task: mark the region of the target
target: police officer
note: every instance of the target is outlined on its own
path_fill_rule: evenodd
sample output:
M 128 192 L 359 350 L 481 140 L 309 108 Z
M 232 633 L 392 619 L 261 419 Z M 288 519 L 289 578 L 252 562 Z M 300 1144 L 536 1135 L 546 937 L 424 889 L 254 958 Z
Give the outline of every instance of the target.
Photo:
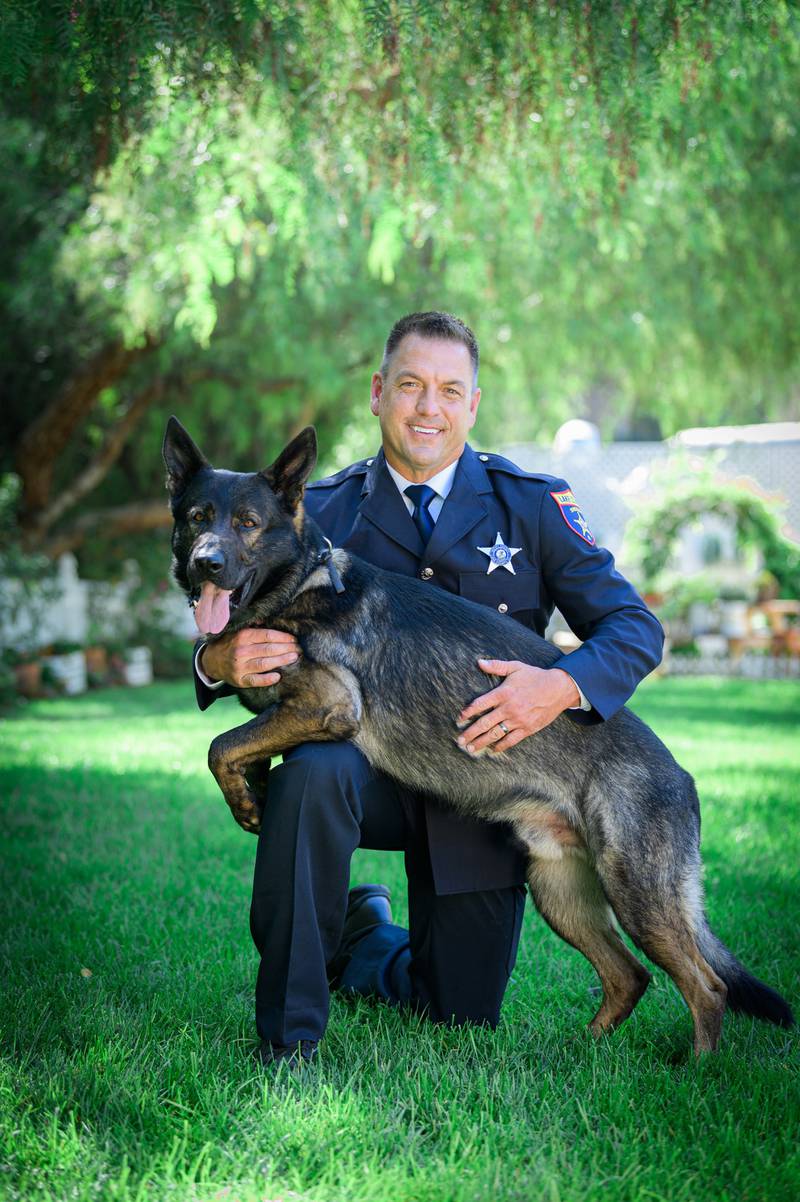
M 371 410 L 379 420 L 383 446 L 379 454 L 307 487 L 306 508 L 332 542 L 383 568 L 409 575 L 487 605 L 543 634 L 555 604 L 584 644 L 552 669 L 489 659 L 480 666 L 503 681 L 457 714 L 465 748 L 503 751 L 542 729 L 566 710 L 575 722 L 599 722 L 613 715 L 662 657 L 662 628 L 627 581 L 616 572 L 611 554 L 597 545 L 565 481 L 524 471 L 497 455 L 477 454 L 465 443 L 479 406 L 477 342 L 468 327 L 447 313 L 429 312 L 405 316 L 390 331 L 380 371 L 372 377 Z M 496 1024 L 505 987 L 514 962 L 524 906 L 524 860 L 505 827 L 463 819 L 373 770 L 352 743 L 304 745 L 293 749 L 270 774 L 255 867 L 250 929 L 261 956 L 256 992 L 256 1018 L 263 1062 L 311 1060 L 327 1023 L 330 985 L 422 1008 L 434 1021 Z M 301 652 L 292 637 L 280 631 L 247 629 L 200 647 L 194 659 L 198 701 L 202 709 L 228 688 L 274 684 Z M 388 890 L 376 884 L 348 891 L 350 858 L 356 847 L 404 850 L 409 889 L 409 931 L 392 923 Z

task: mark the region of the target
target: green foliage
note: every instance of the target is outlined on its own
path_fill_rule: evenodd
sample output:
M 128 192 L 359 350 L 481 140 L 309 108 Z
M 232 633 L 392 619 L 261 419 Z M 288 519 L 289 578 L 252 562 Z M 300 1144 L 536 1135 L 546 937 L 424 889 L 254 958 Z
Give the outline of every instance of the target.
M 0 652 L 0 712 L 16 704 L 19 697 L 13 663 L 6 654 Z
M 670 622 L 685 617 L 693 604 L 714 605 L 719 599 L 719 584 L 710 573 L 703 573 L 687 578 L 679 576 L 666 578 L 663 572 L 657 578 L 661 589 L 665 595 L 665 601 L 658 605 L 658 614 L 660 619 Z
M 681 531 L 703 516 L 714 514 L 730 521 L 736 532 L 738 544 L 741 548 L 756 548 L 763 556 L 764 570 L 774 576 L 784 598 L 800 600 L 800 549 L 781 534 L 779 516 L 775 508 L 753 492 L 719 478 L 712 467 L 705 472 L 687 471 L 685 462 L 679 460 L 668 469 L 657 497 L 630 522 L 626 534 L 626 560 L 638 564 L 646 589 L 656 591 L 664 587 L 666 574 Z M 706 579 L 693 586 L 688 582 L 678 582 L 674 604 L 678 605 L 686 590 L 695 587 L 702 593 L 709 587 Z M 701 600 L 700 594 L 689 600 Z
M 800 63 L 796 9 L 782 0 L 600 4 L 358 3 L 322 0 L 196 4 L 188 0 L 58 4 L 18 0 L 5 6 L 0 127 L 6 188 L 0 200 L 0 222 L 8 235 L 0 247 L 0 359 L 9 406 L 1 421 L 7 447 L 74 369 L 114 337 L 157 346 L 99 403 L 61 459 L 56 482 L 72 478 L 148 380 L 166 380 L 164 394 L 90 504 L 111 505 L 158 494 L 158 436 L 168 410 L 175 408 L 222 461 L 248 466 L 311 418 L 319 427 L 327 468 L 374 449 L 377 432 L 365 406 L 369 377 L 392 319 L 416 307 L 449 307 L 475 326 L 482 345 L 484 402 L 475 435 L 480 443 L 549 436 L 566 417 L 586 414 L 610 433 L 617 424 L 655 417 L 667 434 L 685 424 L 790 417 L 798 379 L 798 335 L 792 294 L 800 266 L 797 238 L 800 155 L 794 114 Z
M 192 645 L 186 640 L 158 626 L 148 628 L 144 634 L 139 645 L 146 645 L 151 651 L 154 676 L 159 679 L 167 679 L 184 680 L 192 658 Z

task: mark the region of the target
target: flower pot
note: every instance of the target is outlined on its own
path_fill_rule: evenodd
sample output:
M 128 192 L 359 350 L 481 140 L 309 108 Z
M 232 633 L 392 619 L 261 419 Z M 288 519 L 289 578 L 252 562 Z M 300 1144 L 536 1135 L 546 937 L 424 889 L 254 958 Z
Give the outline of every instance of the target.
M 42 666 L 39 660 L 27 662 L 16 664 L 13 670 L 15 675 L 17 692 L 24 697 L 34 698 L 42 695 Z
M 123 672 L 125 683 L 130 686 L 138 687 L 152 683 L 153 678 L 151 653 L 149 648 L 145 646 L 130 648 L 125 652 Z
M 109 660 L 108 653 L 105 647 L 99 646 L 86 647 L 85 654 L 86 666 L 88 674 L 92 677 L 99 679 L 103 679 L 108 675 L 109 667 Z

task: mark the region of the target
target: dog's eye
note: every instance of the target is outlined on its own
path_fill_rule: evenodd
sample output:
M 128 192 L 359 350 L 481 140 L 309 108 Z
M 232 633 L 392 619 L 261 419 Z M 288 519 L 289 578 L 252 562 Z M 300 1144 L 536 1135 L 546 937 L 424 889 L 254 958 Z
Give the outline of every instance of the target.
M 197 508 L 190 511 L 189 516 L 190 521 L 196 523 L 202 521 L 204 516 L 204 513 L 202 509 Z
M 250 517 L 243 517 L 239 519 L 239 525 L 244 528 L 248 529 L 252 529 L 256 527 L 258 523 L 254 518 Z

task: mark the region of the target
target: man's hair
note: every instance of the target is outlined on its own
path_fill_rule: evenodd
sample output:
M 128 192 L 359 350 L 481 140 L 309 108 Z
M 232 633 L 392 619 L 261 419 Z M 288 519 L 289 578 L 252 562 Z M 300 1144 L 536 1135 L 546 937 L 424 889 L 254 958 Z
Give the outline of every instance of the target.
M 460 319 L 448 313 L 440 311 L 415 312 L 405 316 L 395 323 L 389 334 L 385 345 L 381 367 L 381 375 L 385 377 L 388 369 L 390 358 L 402 340 L 410 334 L 416 334 L 422 337 L 460 342 L 467 347 L 473 367 L 473 389 L 476 385 L 479 365 L 479 350 L 476 338 L 471 329 Z

